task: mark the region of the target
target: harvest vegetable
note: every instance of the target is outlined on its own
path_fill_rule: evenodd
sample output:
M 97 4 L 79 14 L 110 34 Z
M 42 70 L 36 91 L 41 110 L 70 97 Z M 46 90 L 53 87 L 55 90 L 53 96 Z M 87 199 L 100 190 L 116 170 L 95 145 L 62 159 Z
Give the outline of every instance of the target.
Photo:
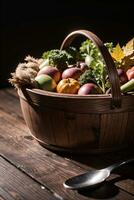
M 50 77 L 54 79 L 56 83 L 58 83 L 60 79 L 61 75 L 60 71 L 55 67 L 50 66 L 46 66 L 44 67 L 38 72 L 37 76 L 43 74 L 49 75 Z
M 80 76 L 82 74 L 82 70 L 81 69 L 76 67 L 71 67 L 73 68 L 67 68 L 67 69 L 63 71 L 62 75 L 62 79 L 71 78 L 76 79 L 77 80 Z
M 89 68 L 89 69 L 84 75 L 83 73 L 81 78 L 80 76 L 80 84 L 84 84 L 89 81 L 89 82 L 92 81 L 100 87 L 103 93 L 105 93 L 107 88 L 108 86 L 109 88 L 108 80 L 107 71 L 106 73 L 105 64 L 103 58 L 98 48 L 94 45 L 92 41 L 88 40 L 87 40 L 83 42 L 80 48 L 80 52 L 82 57 L 85 61 Z M 112 51 L 113 45 L 112 43 L 107 43 L 105 44 L 109 50 L 110 51 Z
M 87 83 L 85 84 L 81 87 L 80 88 L 78 92 L 79 95 L 85 95 L 92 94 L 96 94 L 101 93 L 101 92 L 100 88 L 96 85 L 92 83 Z
M 134 90 L 134 78 L 132 79 L 123 85 L 121 87 L 121 91 L 124 93 L 126 93 Z
M 48 62 L 49 60 L 49 65 L 55 66 L 56 67 L 61 71 L 62 71 L 67 68 L 67 65 L 76 63 L 77 60 L 79 56 L 79 52 L 73 47 L 69 47 L 68 49 L 64 50 L 54 49 L 43 53 L 43 54 L 42 58 L 45 59 L 44 63 L 45 61 Z
M 12 75 L 10 81 L 14 86 L 18 88 L 25 87 L 35 88 L 39 87 L 41 89 L 53 91 L 58 83 L 57 92 L 64 93 L 68 93 L 72 94 L 77 93 L 79 88 L 83 88 L 83 85 L 88 84 L 88 86 L 84 86 L 84 93 L 96 93 L 96 92 L 104 94 L 108 92 L 111 93 L 111 86 L 107 72 L 104 60 L 99 50 L 92 41 L 86 39 L 81 45 L 79 49 L 74 47 L 70 47 L 64 50 L 54 49 L 47 51 L 43 53 L 42 58 L 38 59 L 29 56 L 26 58 L 24 63 L 20 63 L 17 67 L 16 71 Z M 112 57 L 116 67 L 122 91 L 126 92 L 132 90 L 133 90 L 133 82 L 127 82 L 134 79 L 134 38 L 121 48 L 119 42 L 114 48 L 113 43 L 106 43 L 104 44 L 108 49 Z M 95 85 L 100 90 L 91 90 L 91 86 Z M 60 81 L 62 77 L 63 81 L 64 82 Z
M 77 93 L 79 88 L 80 88 L 80 86 L 78 82 L 79 81 L 74 80 L 76 79 L 69 78 L 67 79 L 63 79 L 58 83 L 57 88 L 57 92 L 60 93 L 72 94 L 76 94 Z
M 132 68 L 128 69 L 126 73 L 129 80 L 133 79 L 134 77 L 134 65 Z
M 121 85 L 127 82 L 128 80 L 127 74 L 126 73 L 123 69 L 119 68 L 118 70 L 117 68 L 118 77 L 119 75 L 119 80 Z
M 43 74 L 36 76 L 35 80 L 38 84 L 39 88 L 47 91 L 53 91 L 56 87 L 56 81 L 55 83 L 54 79 L 52 79 L 49 75 Z

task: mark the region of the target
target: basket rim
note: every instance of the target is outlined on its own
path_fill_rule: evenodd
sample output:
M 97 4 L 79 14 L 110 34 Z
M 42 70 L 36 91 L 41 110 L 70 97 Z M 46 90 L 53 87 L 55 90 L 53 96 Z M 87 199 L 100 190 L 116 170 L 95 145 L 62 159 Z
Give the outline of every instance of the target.
M 110 94 L 92 94 L 86 95 L 70 94 L 59 93 L 48 91 L 47 91 L 39 89 L 32 89 L 26 88 L 26 91 L 30 92 L 37 95 L 47 96 L 52 97 L 63 98 L 78 99 L 98 99 L 98 98 L 102 99 L 106 98 L 105 99 L 109 98 L 107 99 L 112 99 L 112 95 Z M 21 89 L 18 90 L 19 96 L 21 92 L 20 93 Z
M 133 101 L 134 103 L 134 95 L 122 95 L 122 106 L 119 108 L 113 106 L 111 102 L 112 100 L 112 95 L 109 94 L 105 95 L 88 95 L 83 96 L 75 95 L 60 94 L 58 93 L 45 91 L 38 89 L 32 89 L 26 88 L 24 89 L 18 89 L 18 94 L 20 98 L 20 99 L 24 100 L 29 103 L 28 104 L 32 106 L 43 107 L 46 109 L 46 106 L 50 108 L 67 111 L 67 112 L 88 113 L 102 113 L 121 112 L 133 112 L 134 110 Z

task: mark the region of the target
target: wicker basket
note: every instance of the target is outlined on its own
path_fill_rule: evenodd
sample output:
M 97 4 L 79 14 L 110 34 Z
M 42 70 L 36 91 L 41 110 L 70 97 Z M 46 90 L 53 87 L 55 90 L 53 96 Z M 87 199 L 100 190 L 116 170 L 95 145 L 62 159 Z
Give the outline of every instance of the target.
M 86 30 L 79 30 L 73 32 L 66 37 L 61 46 L 61 49 L 65 48 L 70 45 L 73 40 L 76 36 L 83 35 L 92 40 L 99 49 L 105 61 L 108 74 L 111 84 L 112 94 L 96 95 L 87 95 L 85 96 L 62 94 L 35 89 L 29 89 L 19 90 L 18 92 L 20 99 L 21 106 L 25 121 L 35 139 L 45 147 L 53 150 L 79 153 L 106 152 L 117 150 L 134 144 L 134 133 L 133 129 L 134 117 L 134 95 L 121 95 L 118 77 L 115 65 L 107 49 L 99 38 L 94 34 Z

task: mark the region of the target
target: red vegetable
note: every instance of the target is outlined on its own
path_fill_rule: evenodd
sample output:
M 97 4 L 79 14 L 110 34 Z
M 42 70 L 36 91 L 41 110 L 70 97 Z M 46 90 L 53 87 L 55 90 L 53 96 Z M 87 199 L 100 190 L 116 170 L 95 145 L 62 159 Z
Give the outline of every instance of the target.
M 76 67 L 71 67 L 73 68 L 67 68 L 67 69 L 63 71 L 62 75 L 62 79 L 72 78 L 77 80 L 80 76 L 82 72 L 82 70 Z
M 78 95 L 84 95 L 93 94 L 97 94 L 101 93 L 101 92 L 97 85 L 96 85 L 92 83 L 87 83 L 82 86 L 81 87 L 78 92 Z
M 60 71 L 55 67 L 50 66 L 46 66 L 42 68 L 41 68 L 37 75 L 37 76 L 43 74 L 49 75 L 50 77 L 54 79 L 56 83 L 58 83 L 60 79 L 61 75 Z
M 127 74 L 126 73 L 123 69 L 119 68 L 118 70 L 117 68 L 117 72 L 119 77 L 120 83 L 121 85 L 126 83 L 128 80 Z
M 126 75 L 127 73 L 128 80 L 130 80 L 134 78 L 134 66 L 132 67 L 131 68 L 127 70 Z

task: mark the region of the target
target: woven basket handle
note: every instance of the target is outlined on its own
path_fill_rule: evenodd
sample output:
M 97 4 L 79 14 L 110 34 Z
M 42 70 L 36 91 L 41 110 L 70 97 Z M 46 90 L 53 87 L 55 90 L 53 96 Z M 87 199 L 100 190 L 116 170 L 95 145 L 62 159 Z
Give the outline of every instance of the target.
M 112 101 L 112 106 L 115 107 L 121 107 L 121 96 L 119 80 L 116 68 L 112 58 L 109 52 L 105 46 L 104 45 L 102 41 L 93 33 L 89 31 L 85 30 L 78 30 L 69 34 L 64 40 L 61 46 L 61 49 L 67 48 L 77 36 L 82 35 L 86 36 L 89 39 L 97 46 L 101 53 L 104 59 L 106 66 L 106 67 L 108 74 L 111 85 Z

